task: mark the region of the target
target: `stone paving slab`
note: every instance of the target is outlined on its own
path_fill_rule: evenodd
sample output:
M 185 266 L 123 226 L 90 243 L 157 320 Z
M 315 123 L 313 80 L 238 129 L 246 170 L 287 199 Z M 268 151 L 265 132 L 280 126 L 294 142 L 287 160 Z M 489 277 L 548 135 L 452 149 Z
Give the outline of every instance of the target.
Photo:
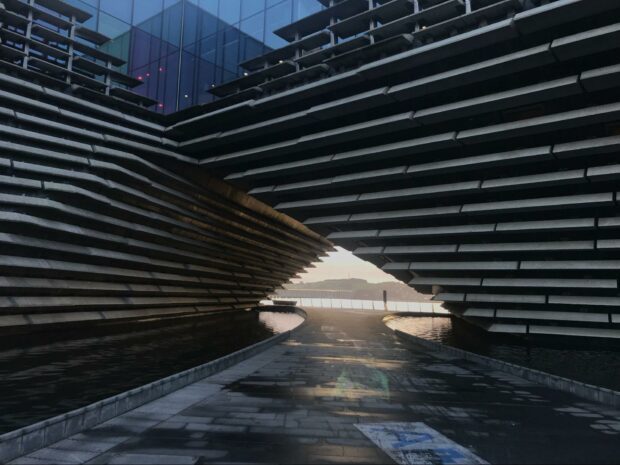
M 122 464 L 171 463 L 175 464 L 230 463 L 393 463 L 392 459 L 357 429 L 354 425 L 393 422 L 423 423 L 489 463 L 617 463 L 620 459 L 620 412 L 470 361 L 401 342 L 382 323 L 382 313 L 309 309 L 307 324 L 289 340 L 235 366 L 89 430 L 17 460 L 11 463 L 65 463 Z

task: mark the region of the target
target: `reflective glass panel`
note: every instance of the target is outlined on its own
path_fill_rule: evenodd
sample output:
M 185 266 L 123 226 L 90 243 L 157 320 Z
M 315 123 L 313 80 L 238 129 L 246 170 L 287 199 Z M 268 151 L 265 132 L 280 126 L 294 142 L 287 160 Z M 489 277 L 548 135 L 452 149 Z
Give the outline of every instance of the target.
M 132 17 L 132 0 L 102 0 L 100 6 L 101 11 L 106 13 L 130 24 Z

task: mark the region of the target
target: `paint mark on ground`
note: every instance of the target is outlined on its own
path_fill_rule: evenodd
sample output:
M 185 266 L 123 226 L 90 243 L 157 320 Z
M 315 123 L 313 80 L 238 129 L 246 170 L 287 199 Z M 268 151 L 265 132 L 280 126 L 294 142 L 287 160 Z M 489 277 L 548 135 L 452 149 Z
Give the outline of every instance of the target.
M 423 423 L 407 423 L 390 422 L 386 423 L 362 424 L 355 425 L 359 430 L 394 460 L 401 465 L 445 465 L 484 464 L 488 463 L 468 450 Z

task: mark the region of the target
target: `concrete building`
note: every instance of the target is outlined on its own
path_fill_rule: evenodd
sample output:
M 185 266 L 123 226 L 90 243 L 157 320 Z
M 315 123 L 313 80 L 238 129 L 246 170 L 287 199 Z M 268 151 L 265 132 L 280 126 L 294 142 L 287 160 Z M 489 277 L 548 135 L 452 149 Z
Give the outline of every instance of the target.
M 324 8 L 274 31 L 287 43 L 243 63 L 243 76 L 208 88 L 219 99 L 166 116 L 155 114 L 158 102 L 139 93 L 140 79 L 120 75 L 117 59 L 95 47 L 86 48 L 78 37 L 103 45 L 102 35 L 78 25 L 88 15 L 58 0 L 3 0 L 1 97 L 3 287 L 4 325 L 33 324 L 41 314 L 66 319 L 110 318 L 126 312 L 161 313 L 161 308 L 193 310 L 249 305 L 321 254 L 332 243 L 344 246 L 421 291 L 433 292 L 453 313 L 496 333 L 620 337 L 618 165 L 616 156 L 620 142 L 620 63 L 620 2 L 592 0 L 320 0 Z M 40 24 L 49 8 L 62 14 L 51 19 L 60 33 Z
M 144 107 L 155 108 L 157 102 L 132 90 L 142 82 L 116 70 L 123 62 L 96 46 L 107 42 L 107 37 L 83 25 L 90 14 L 59 0 L 40 0 L 26 3 L 15 0 L 4 0 L 0 5 L 0 149 L 0 327 L 6 331 L 30 331 L 59 325 L 191 316 L 252 306 L 313 261 L 330 246 L 329 242 L 299 223 L 199 169 L 197 160 L 181 153 L 178 142 L 166 136 L 166 119 Z

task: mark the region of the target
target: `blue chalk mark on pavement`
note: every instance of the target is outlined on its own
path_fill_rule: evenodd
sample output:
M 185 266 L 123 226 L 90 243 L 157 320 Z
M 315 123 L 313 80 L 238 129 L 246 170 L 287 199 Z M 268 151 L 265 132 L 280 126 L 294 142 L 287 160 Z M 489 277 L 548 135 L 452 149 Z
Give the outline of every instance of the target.
M 488 463 L 468 449 L 460 445 L 423 423 L 411 423 L 390 422 L 386 423 L 360 424 L 355 425 L 360 431 L 400 465 L 451 465 L 486 464 Z
M 429 434 L 425 433 L 405 432 L 397 432 L 396 434 L 398 441 L 393 443 L 391 447 L 394 449 L 401 449 L 411 445 L 418 444 L 424 442 L 432 441 L 433 437 Z

